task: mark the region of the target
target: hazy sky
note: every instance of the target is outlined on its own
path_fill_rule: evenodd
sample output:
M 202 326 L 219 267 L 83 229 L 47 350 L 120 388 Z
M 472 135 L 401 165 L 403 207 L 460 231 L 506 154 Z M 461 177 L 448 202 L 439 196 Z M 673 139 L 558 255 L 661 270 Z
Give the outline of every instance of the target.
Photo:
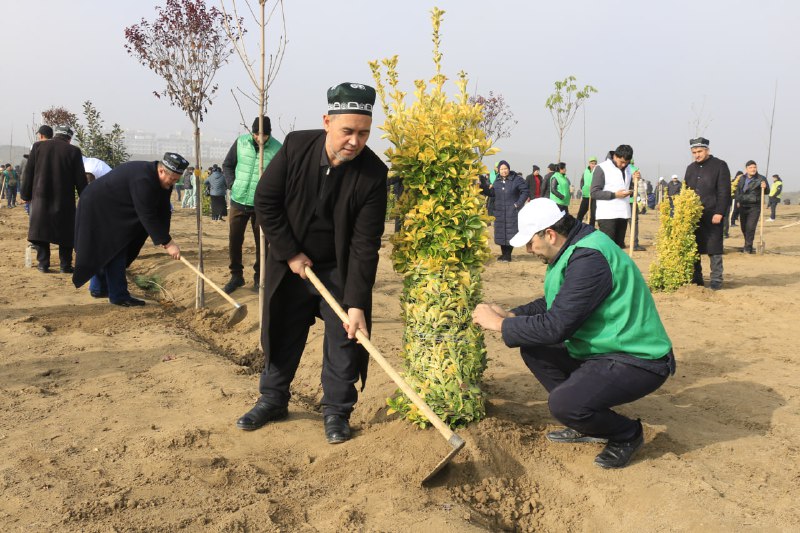
M 453 79 L 462 68 L 469 74 L 471 91 L 502 93 L 519 122 L 509 138 L 498 143 L 502 152 L 492 159 L 506 158 L 514 169 L 528 173 L 533 163 L 543 166 L 557 158 L 557 135 L 544 102 L 555 81 L 571 74 L 599 89 L 586 106 L 586 154 L 600 157 L 621 142 L 634 146 L 636 162 L 649 180 L 675 173 L 682 178 L 690 157 L 688 139 L 694 135 L 692 106 L 704 108 L 704 118 L 711 121 L 703 133 L 711 140 L 712 153 L 727 161 L 732 171 L 742 168 L 746 160 L 755 158 L 762 173 L 766 171 L 769 123 L 776 80 L 778 92 L 769 174 L 780 173 L 788 190 L 800 189 L 800 178 L 791 160 L 791 151 L 797 149 L 800 95 L 800 2 L 723 0 L 654 2 L 586 0 L 557 2 L 445 0 L 366 1 L 285 0 L 289 42 L 281 72 L 272 87 L 269 112 L 276 138 L 283 139 L 278 120 L 285 126 L 294 121 L 296 129 L 318 128 L 325 109 L 326 87 L 343 81 L 372 82 L 367 61 L 399 53 L 401 82 L 410 89 L 414 79 L 432 77 L 430 9 L 435 5 L 447 10 L 441 32 L 445 73 Z M 0 0 L 3 23 L 1 62 L 3 75 L 0 109 L 0 144 L 7 144 L 13 130 L 14 145 L 27 144 L 32 117 L 50 106 L 61 105 L 80 115 L 82 101 L 92 100 L 106 122 L 162 134 L 190 130 L 190 122 L 180 110 L 151 95 L 164 84 L 124 51 L 124 28 L 144 18 L 154 19 L 156 1 L 47 0 Z M 229 91 L 237 86 L 250 92 L 251 84 L 235 54 L 216 76 L 221 88 L 202 126 L 205 138 L 233 139 L 241 132 L 239 112 Z M 573 179 L 580 173 L 584 151 L 582 113 L 568 133 L 563 158 Z M 375 129 L 369 145 L 381 153 L 387 146 Z M 246 120 L 249 124 L 257 110 L 245 107 Z M 256 24 L 248 19 L 252 36 Z M 379 111 L 374 123 L 384 122 Z

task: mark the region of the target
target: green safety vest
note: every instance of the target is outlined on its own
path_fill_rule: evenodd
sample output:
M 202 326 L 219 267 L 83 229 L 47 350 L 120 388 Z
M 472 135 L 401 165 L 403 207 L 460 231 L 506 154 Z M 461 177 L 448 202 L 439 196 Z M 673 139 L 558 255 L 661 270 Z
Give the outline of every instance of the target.
M 254 195 L 258 182 L 263 171 L 280 148 L 282 144 L 271 136 L 264 147 L 263 166 L 259 172 L 258 165 L 259 155 L 254 143 L 252 135 L 248 133 L 237 138 L 237 162 L 235 170 L 235 179 L 231 191 L 231 200 L 241 205 L 254 206 Z
M 612 353 L 625 353 L 643 359 L 657 359 L 666 355 L 671 349 L 671 342 L 663 326 L 651 294 L 637 266 L 610 238 L 600 231 L 594 231 L 565 250 L 557 262 L 548 266 L 544 283 L 545 299 L 549 310 L 561 287 L 569 259 L 577 247 L 597 249 L 608 262 L 613 277 L 611 292 L 565 343 L 569 355 L 576 359 L 586 359 L 593 356 Z
M 557 180 L 558 191 L 565 197 L 562 199 L 557 197 L 551 189 L 550 195 L 550 199 L 560 205 L 568 206 L 570 199 L 570 184 L 566 176 L 556 171 L 551 178 L 551 184 L 553 179 Z
M 582 194 L 583 198 L 590 198 L 591 186 L 593 171 L 587 167 L 584 171 L 583 178 Z

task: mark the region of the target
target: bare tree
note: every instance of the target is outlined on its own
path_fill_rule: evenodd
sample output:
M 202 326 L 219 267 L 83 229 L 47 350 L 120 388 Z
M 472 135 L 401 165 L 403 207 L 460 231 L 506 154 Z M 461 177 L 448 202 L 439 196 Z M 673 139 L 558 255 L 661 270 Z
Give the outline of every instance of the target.
M 506 102 L 502 94 L 496 95 L 490 90 L 488 96 L 474 95 L 469 97 L 469 103 L 473 105 L 478 104 L 482 106 L 484 118 L 481 123 L 481 127 L 494 145 L 499 139 L 511 137 L 511 131 L 518 122 L 514 117 L 510 107 Z
M 706 104 L 706 97 L 703 95 L 703 101 L 699 107 L 694 103 L 691 104 L 692 119 L 689 123 L 690 131 L 693 132 L 693 137 L 697 138 L 703 135 L 709 126 L 713 119 L 711 117 L 709 113 L 707 113 L 705 108 Z
M 267 114 L 268 92 L 280 69 L 288 41 L 286 37 L 286 24 L 283 0 L 275 0 L 267 16 L 266 11 L 268 0 L 258 0 L 259 8 L 258 17 L 248 0 L 244 0 L 245 5 L 260 30 L 260 67 L 257 75 L 255 68 L 255 60 L 250 59 L 244 39 L 246 32 L 243 18 L 239 16 L 236 0 L 230 0 L 233 16 L 228 15 L 224 0 L 220 0 L 226 33 L 233 43 L 236 51 L 256 91 L 253 95 L 249 95 L 240 88 L 237 88 L 241 94 L 258 106 L 259 118 L 259 132 L 264 132 L 264 118 Z M 260 265 L 259 278 L 259 323 L 261 323 L 265 301 L 266 266 L 266 252 L 267 242 L 263 230 L 259 231 L 259 261 Z M 266 59 L 266 29 L 272 19 L 279 11 L 282 28 L 275 53 L 269 55 L 268 65 Z M 264 165 L 264 145 L 259 143 L 259 169 L 263 173 Z M 242 117 L 242 124 L 249 132 L 249 128 L 235 93 L 231 90 Z
M 544 105 L 550 112 L 559 137 L 559 146 L 558 150 L 557 161 L 561 161 L 563 141 L 581 105 L 590 97 L 592 93 L 598 93 L 597 89 L 590 85 L 586 85 L 581 89 L 578 88 L 575 76 L 571 75 L 564 79 L 554 82 L 555 92 L 548 97 Z
M 139 23 L 125 29 L 126 51 L 138 61 L 162 78 L 166 84 L 165 90 L 152 92 L 156 97 L 167 96 L 172 104 L 185 112 L 193 125 L 195 148 L 195 167 L 197 173 L 201 170 L 200 138 L 200 125 L 210 105 L 218 87 L 213 80 L 218 69 L 225 64 L 233 49 L 224 29 L 229 17 L 215 7 L 207 8 L 204 0 L 167 0 L 164 7 L 156 7 L 157 17 L 152 23 L 144 19 Z M 196 213 L 199 262 L 198 269 L 203 273 L 202 217 L 202 205 L 200 193 L 201 187 L 197 186 L 194 190 L 196 197 Z M 197 276 L 196 308 L 204 307 L 204 292 L 203 279 Z

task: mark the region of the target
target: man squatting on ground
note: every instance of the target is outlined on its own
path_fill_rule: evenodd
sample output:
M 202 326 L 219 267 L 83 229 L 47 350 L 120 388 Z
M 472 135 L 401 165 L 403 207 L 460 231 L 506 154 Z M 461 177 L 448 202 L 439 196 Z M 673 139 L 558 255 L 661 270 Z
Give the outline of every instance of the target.
M 231 193 L 229 216 L 229 256 L 231 277 L 223 289 L 228 294 L 244 285 L 242 248 L 247 225 L 251 226 L 256 248 L 254 268 L 254 288 L 258 288 L 260 272 L 260 237 L 255 215 L 254 200 L 255 191 L 263 171 L 281 147 L 281 143 L 271 136 L 271 121 L 266 115 L 263 119 L 264 127 L 264 134 L 259 134 L 259 117 L 255 118 L 251 128 L 252 133 L 247 133 L 238 137 L 231 147 L 223 162 L 222 170 Z M 259 171 L 259 148 L 262 143 L 264 147 L 263 165 Z
M 479 304 L 473 312 L 473 321 L 486 329 L 500 332 L 507 347 L 519 347 L 524 362 L 549 393 L 548 403 L 552 416 L 568 427 L 547 434 L 549 440 L 562 443 L 607 442 L 605 448 L 594 460 L 602 468 L 620 468 L 626 466 L 643 443 L 643 425 L 614 411 L 610 407 L 629 403 L 656 391 L 676 369 L 672 346 L 658 314 L 651 294 L 637 266 L 608 236 L 564 213 L 549 199 L 535 199 L 526 205 L 519 214 L 519 233 L 511 240 L 514 246 L 527 246 L 527 251 L 538 256 L 547 266 L 544 283 L 544 297 L 508 311 L 496 305 Z
M 694 265 L 692 283 L 702 286 L 704 285 L 700 255 L 709 254 L 710 264 L 710 289 L 721 290 L 723 282 L 723 219 L 729 208 L 730 202 L 730 171 L 726 163 L 710 154 L 708 139 L 699 137 L 690 140 L 691 153 L 694 161 L 687 166 L 684 181 L 685 186 L 693 190 L 699 196 L 703 209 L 695 234 L 699 255 Z
M 128 290 L 125 270 L 136 258 L 149 235 L 155 245 L 160 246 L 174 259 L 180 259 L 180 248 L 170 236 L 171 211 L 170 200 L 173 187 L 188 166 L 188 161 L 176 153 L 165 153 L 161 161 L 134 161 L 118 165 L 101 179 L 95 180 L 86 187 L 78 204 L 75 227 L 76 243 L 76 263 L 72 280 L 77 289 L 90 280 L 89 289 L 92 297 L 109 299 L 110 303 L 124 307 L 141 306 L 146 302 L 131 296 Z
M 347 441 L 351 435 L 349 418 L 358 395 L 355 385 L 360 376 L 363 390 L 368 362 L 367 352 L 354 339 L 358 329 L 368 335 L 371 321 L 372 288 L 375 280 L 387 201 L 387 167 L 366 145 L 370 132 L 375 94 L 374 88 L 354 83 L 344 83 L 327 90 L 328 114 L 323 116 L 323 130 L 298 131 L 290 133 L 259 181 L 255 195 L 255 209 L 258 220 L 270 244 L 266 261 L 266 284 L 261 336 L 265 357 L 265 367 L 260 379 L 260 398 L 252 409 L 237 421 L 237 428 L 254 431 L 268 422 L 287 418 L 291 384 L 305 347 L 310 325 L 320 316 L 324 322 L 322 377 L 322 410 L 326 440 L 333 444 Z M 347 311 L 350 326 L 345 326 L 305 276 L 305 266 L 313 266 L 315 273 Z

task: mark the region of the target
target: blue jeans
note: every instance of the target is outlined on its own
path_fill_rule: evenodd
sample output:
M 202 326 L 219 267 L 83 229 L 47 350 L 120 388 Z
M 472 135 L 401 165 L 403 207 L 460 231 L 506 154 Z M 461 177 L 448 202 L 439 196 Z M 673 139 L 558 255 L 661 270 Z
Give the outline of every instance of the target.
M 89 285 L 90 292 L 98 292 L 107 293 L 110 301 L 116 303 L 126 300 L 131 297 L 127 287 L 127 282 L 125 273 L 127 254 L 127 250 L 122 250 L 103 267 L 96 275 L 91 278 Z

